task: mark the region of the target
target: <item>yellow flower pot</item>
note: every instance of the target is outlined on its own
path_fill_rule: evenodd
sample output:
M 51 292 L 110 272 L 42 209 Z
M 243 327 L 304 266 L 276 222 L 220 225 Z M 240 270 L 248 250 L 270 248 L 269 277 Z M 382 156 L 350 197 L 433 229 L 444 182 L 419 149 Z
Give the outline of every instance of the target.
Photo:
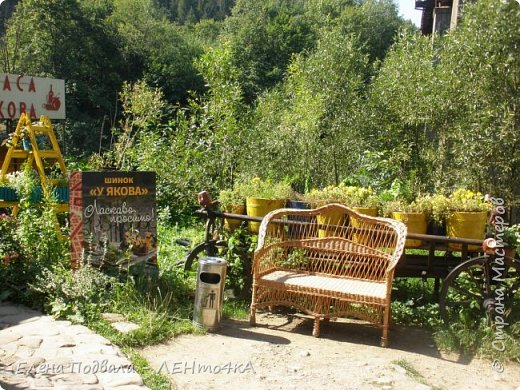
M 242 221 L 233 219 L 224 218 L 224 228 L 229 231 L 232 231 L 239 227 Z M 244 214 L 247 208 L 243 205 L 232 205 L 225 208 L 225 212 L 235 214 Z
M 247 215 L 257 217 L 263 217 L 270 212 L 274 210 L 279 209 L 284 207 L 286 201 L 282 199 L 273 199 L 257 198 L 248 197 L 246 200 Z M 249 228 L 251 232 L 255 233 L 259 232 L 260 222 L 249 222 Z
M 377 207 L 352 207 L 353 210 L 360 214 L 363 214 L 372 217 L 377 217 Z M 354 241 L 365 245 L 369 245 L 370 241 L 365 237 L 362 236 L 368 233 L 364 233 L 358 234 L 357 233 L 352 236 Z M 354 218 L 352 218 L 350 223 L 352 227 L 357 228 L 361 227 L 360 221 Z
M 484 211 L 480 212 L 455 212 L 447 219 L 447 235 L 450 237 L 455 237 L 471 239 L 484 239 L 487 219 L 487 212 Z M 449 249 L 454 250 L 462 250 L 462 244 L 450 243 L 449 245 Z M 477 251 L 481 249 L 479 245 L 469 245 L 468 250 L 473 251 Z
M 373 217 L 377 217 L 377 207 L 352 207 L 352 209 L 358 213 L 367 215 Z
M 392 212 L 392 218 L 402 222 L 407 226 L 407 231 L 410 233 L 422 234 L 426 234 L 427 228 L 427 221 L 425 213 L 414 213 L 396 212 Z M 421 240 L 413 239 L 407 239 L 405 245 L 406 247 L 413 248 L 419 247 L 423 244 Z
M 317 216 L 317 221 L 319 225 L 323 225 L 329 227 L 325 229 L 318 229 L 318 237 L 322 238 L 325 237 L 330 237 L 335 235 L 336 228 L 331 227 L 331 225 L 340 226 L 344 226 L 345 216 L 343 212 L 336 210 L 330 210 L 326 212 L 322 212 L 322 214 Z

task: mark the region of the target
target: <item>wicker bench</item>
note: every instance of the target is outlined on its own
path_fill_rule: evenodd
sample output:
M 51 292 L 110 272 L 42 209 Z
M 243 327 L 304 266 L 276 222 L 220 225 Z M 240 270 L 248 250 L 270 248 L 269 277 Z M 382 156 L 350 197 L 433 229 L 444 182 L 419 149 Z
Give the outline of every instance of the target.
M 394 270 L 404 248 L 407 227 L 402 223 L 391 219 L 370 217 L 356 212 L 340 204 L 330 204 L 313 210 L 280 209 L 270 213 L 264 218 L 260 228 L 259 239 L 253 262 L 253 289 L 250 322 L 254 325 L 257 308 L 277 305 L 293 307 L 315 317 L 313 335 L 319 337 L 321 320 L 342 317 L 352 317 L 368 321 L 382 327 L 382 346 L 387 346 L 388 330 L 391 317 L 390 301 Z

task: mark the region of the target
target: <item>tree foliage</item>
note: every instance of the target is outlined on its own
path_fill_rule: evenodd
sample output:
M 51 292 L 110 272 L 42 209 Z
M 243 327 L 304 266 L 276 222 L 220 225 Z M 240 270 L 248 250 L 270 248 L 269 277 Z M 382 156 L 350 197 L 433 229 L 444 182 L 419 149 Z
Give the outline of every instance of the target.
M 170 20 L 175 21 L 181 24 L 190 23 L 195 23 L 205 19 L 223 20 L 227 16 L 229 15 L 234 4 L 235 0 L 158 0 L 159 5 L 168 13 Z
M 492 4 L 481 1 L 466 6 L 462 22 L 456 30 L 444 37 L 435 37 L 433 44 L 430 39 L 405 32 L 385 59 L 379 72 L 371 87 L 370 99 L 372 112 L 370 124 L 379 149 L 394 150 L 402 173 L 418 172 L 424 190 L 442 191 L 462 185 L 482 191 L 491 191 L 510 198 L 519 193 L 519 183 L 515 178 L 519 169 L 518 128 L 519 33 L 513 22 L 519 15 L 519 6 L 512 1 Z
M 260 136 L 254 150 L 263 150 L 264 159 L 261 167 L 270 166 L 268 171 L 280 178 L 289 178 L 300 191 L 316 186 L 340 182 L 351 172 L 359 169 L 366 155 L 362 151 L 371 147 L 360 127 L 365 107 L 367 82 L 373 70 L 373 62 L 379 55 L 383 56 L 392 40 L 385 37 L 391 29 L 397 30 L 399 19 L 393 4 L 369 2 L 360 7 L 345 6 L 345 2 L 336 2 L 335 13 L 332 2 L 325 7 L 321 3 L 316 16 L 316 47 L 294 55 L 288 68 L 288 75 L 280 85 L 266 93 L 260 98 L 256 114 L 256 133 Z M 364 32 L 371 23 L 375 33 L 371 35 Z M 390 15 L 395 24 L 387 22 Z M 378 29 L 379 24 L 387 26 Z
M 200 189 L 219 190 L 232 185 L 238 177 L 255 175 L 288 181 L 299 191 L 341 182 L 387 189 L 396 178 L 414 191 L 445 192 L 461 185 L 515 199 L 519 193 L 518 101 L 519 57 L 518 3 L 513 0 L 490 2 L 479 0 L 466 4 L 458 28 L 444 36 L 425 37 L 398 16 L 395 4 L 389 0 L 270 0 L 266 1 L 242 0 L 26 0 L 19 3 L 1 39 L 3 71 L 66 79 L 67 119 L 65 126 L 65 151 L 70 154 L 106 150 L 107 163 L 125 169 L 145 169 L 158 171 L 159 202 L 186 211 Z
M 357 158 L 351 158 L 358 151 L 360 143 L 356 141 L 357 130 L 354 124 L 357 110 L 364 90 L 364 78 L 369 61 L 357 48 L 358 42 L 353 36 L 345 37 L 336 30 L 322 32 L 316 51 L 306 57 L 301 55 L 294 58 L 289 69 L 289 76 L 283 85 L 265 95 L 259 103 L 256 115 L 258 139 L 254 149 L 262 151 L 266 160 L 256 169 L 260 171 L 266 165 L 279 178 L 289 177 L 296 182 L 300 190 L 313 186 L 339 182 L 355 164 Z
M 303 14 L 303 2 L 285 0 L 260 2 L 253 0 L 239 0 L 233 9 L 233 14 L 226 21 L 223 39 L 231 50 L 233 63 L 239 72 L 239 79 L 246 101 L 250 103 L 264 90 L 274 86 L 285 77 L 288 64 L 292 55 L 313 46 L 315 39 L 312 27 Z

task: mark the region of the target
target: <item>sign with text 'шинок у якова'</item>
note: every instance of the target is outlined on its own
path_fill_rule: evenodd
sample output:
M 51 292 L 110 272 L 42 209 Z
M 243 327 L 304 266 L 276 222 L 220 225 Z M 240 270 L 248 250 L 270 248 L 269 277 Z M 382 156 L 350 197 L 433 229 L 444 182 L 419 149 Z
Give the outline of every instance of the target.
M 36 119 L 43 115 L 47 116 L 51 119 L 65 119 L 65 82 L 61 79 L 54 79 L 37 77 L 26 75 L 17 75 L 0 73 L 0 119 L 18 119 L 23 112 L 28 114 L 31 118 Z
M 157 254 L 156 196 L 156 176 L 154 172 L 128 172 L 111 171 L 107 172 L 73 172 L 70 177 L 71 225 L 71 231 L 73 266 L 77 266 L 82 260 L 87 259 L 94 263 L 123 264 L 134 264 L 142 262 L 149 264 L 156 264 Z

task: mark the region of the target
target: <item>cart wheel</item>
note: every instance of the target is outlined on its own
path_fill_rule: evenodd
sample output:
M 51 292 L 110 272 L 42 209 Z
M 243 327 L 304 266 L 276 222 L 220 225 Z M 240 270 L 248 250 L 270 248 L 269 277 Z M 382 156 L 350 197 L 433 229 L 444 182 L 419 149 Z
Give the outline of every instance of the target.
M 440 294 L 439 308 L 441 317 L 447 326 L 461 321 L 467 328 L 477 328 L 483 321 L 489 326 L 494 317 L 496 309 L 500 310 L 497 314 L 506 317 L 513 312 L 513 301 L 519 302 L 520 296 L 520 263 L 510 258 L 505 259 L 504 266 L 493 262 L 493 257 L 479 257 L 465 261 L 453 269 L 445 279 Z M 497 297 L 501 299 L 496 301 Z
M 191 250 L 186 257 L 184 261 L 184 268 L 185 276 L 187 277 L 196 273 L 199 259 L 209 256 L 217 256 L 226 244 L 226 242 L 221 240 L 210 240 L 212 241 L 202 243 L 198 245 Z

